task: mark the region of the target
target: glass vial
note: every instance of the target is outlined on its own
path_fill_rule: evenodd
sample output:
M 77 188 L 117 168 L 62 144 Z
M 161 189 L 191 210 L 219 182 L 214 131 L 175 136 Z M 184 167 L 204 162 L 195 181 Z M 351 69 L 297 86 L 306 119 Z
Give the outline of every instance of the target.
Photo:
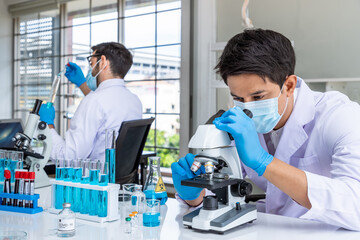
M 64 203 L 63 205 L 63 209 L 58 215 L 58 227 L 57 236 L 60 237 L 71 237 L 75 235 L 75 223 L 76 225 L 75 217 L 75 213 L 70 209 L 71 205 L 70 203 Z
M 141 214 L 143 213 L 144 203 L 146 199 L 146 197 L 144 193 L 142 191 L 142 185 L 135 185 L 134 190 L 134 191 L 132 194 L 131 201 L 132 207 L 132 211 L 136 211 L 136 212 Z
M 125 220 L 125 233 L 130 234 L 132 233 L 132 222 L 130 217 L 127 217 Z

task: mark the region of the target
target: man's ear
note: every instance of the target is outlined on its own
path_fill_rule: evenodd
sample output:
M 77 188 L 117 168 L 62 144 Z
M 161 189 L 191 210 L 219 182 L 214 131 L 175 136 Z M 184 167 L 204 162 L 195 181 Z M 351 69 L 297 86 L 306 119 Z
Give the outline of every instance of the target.
M 296 75 L 291 75 L 289 76 L 288 76 L 284 83 L 286 93 L 287 97 L 288 97 L 292 96 L 296 87 L 297 83 L 297 79 Z
M 105 57 L 107 56 L 103 55 L 101 56 L 100 69 L 104 68 L 104 71 L 109 65 L 109 60 Z

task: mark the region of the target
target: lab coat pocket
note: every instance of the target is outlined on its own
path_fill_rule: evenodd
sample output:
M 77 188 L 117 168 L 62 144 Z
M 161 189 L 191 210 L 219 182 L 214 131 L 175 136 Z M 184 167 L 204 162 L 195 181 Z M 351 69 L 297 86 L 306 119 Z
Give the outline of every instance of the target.
M 299 158 L 301 157 L 292 157 L 292 163 L 291 165 L 305 171 L 317 174 L 321 173 L 321 166 L 317 155 L 310 155 L 312 156 L 305 157 Z

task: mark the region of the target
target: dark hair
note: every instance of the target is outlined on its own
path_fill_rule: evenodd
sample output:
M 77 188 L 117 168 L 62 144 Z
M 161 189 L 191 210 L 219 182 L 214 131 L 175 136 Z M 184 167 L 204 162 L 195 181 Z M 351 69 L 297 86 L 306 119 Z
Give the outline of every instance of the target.
M 269 80 L 277 84 L 281 87 L 285 81 L 287 76 L 294 74 L 295 64 L 295 54 L 290 41 L 286 37 L 279 33 L 270 30 L 256 29 L 251 30 L 246 30 L 230 39 L 219 59 L 219 61 L 215 68 L 227 85 L 227 76 L 243 74 L 255 74 L 263 78 L 268 77 Z
M 96 55 L 100 53 L 100 56 L 97 56 L 98 61 L 101 57 L 101 55 L 103 55 L 109 60 L 110 64 L 110 69 L 113 75 L 122 77 L 123 79 L 131 67 L 133 62 L 133 58 L 132 55 L 127 48 L 123 45 L 119 43 L 113 42 L 106 42 L 108 43 L 103 43 L 96 45 L 90 48 L 94 51 L 96 51 Z

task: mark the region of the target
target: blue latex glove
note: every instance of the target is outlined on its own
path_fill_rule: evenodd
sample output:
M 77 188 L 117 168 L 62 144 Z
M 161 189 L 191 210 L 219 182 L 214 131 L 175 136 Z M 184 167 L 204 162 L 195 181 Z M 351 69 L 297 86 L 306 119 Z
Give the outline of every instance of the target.
M 80 67 L 76 64 L 75 63 L 69 62 L 66 67 L 66 71 L 65 75 L 68 79 L 71 82 L 75 84 L 79 87 L 86 81 L 86 79 Z
M 182 158 L 177 162 L 172 163 L 171 167 L 172 173 L 173 182 L 174 186 L 180 197 L 184 200 L 193 200 L 199 197 L 200 194 L 202 190 L 202 188 L 183 186 L 181 184 L 181 180 L 183 180 L 193 178 L 202 173 L 205 173 L 205 170 L 204 166 L 200 166 L 202 167 L 194 174 L 190 169 L 191 166 L 194 160 L 194 155 L 189 153 L 184 157 Z
M 55 110 L 52 104 L 51 103 L 49 104 L 42 104 L 39 112 L 40 118 L 40 120 L 46 122 L 47 124 L 51 124 L 54 125 L 55 114 Z
M 273 156 L 266 152 L 262 147 L 259 140 L 254 123 L 238 106 L 227 111 L 220 117 L 215 119 L 213 122 L 218 129 L 225 131 L 231 134 L 234 138 L 238 154 L 242 162 L 247 166 L 251 168 L 258 173 L 259 176 L 262 176 L 265 170 L 268 165 L 273 160 Z

